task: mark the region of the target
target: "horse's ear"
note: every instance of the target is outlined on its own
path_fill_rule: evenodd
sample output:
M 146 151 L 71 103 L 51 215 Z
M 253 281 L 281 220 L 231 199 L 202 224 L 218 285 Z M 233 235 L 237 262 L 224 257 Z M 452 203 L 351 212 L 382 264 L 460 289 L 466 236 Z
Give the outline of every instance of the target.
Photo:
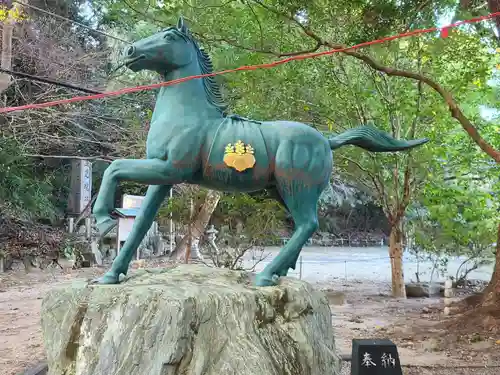
M 180 16 L 180 17 L 177 24 L 177 29 L 183 33 L 186 33 L 187 31 L 187 27 L 182 16 Z

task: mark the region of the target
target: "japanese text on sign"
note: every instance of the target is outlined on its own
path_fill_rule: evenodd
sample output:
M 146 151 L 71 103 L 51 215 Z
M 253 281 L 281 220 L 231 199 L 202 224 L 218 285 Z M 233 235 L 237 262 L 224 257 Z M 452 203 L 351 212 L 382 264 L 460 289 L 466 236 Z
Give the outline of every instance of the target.
M 91 200 L 92 178 L 92 166 L 91 161 L 83 160 L 81 166 L 81 190 L 80 209 L 80 213 L 84 209 Z
M 393 358 L 391 354 L 383 353 L 380 360 L 380 365 L 385 368 L 392 367 L 396 367 L 396 362 L 395 358 Z M 366 352 L 363 355 L 363 357 L 361 365 L 365 367 L 376 367 L 377 365 L 373 360 L 371 354 Z

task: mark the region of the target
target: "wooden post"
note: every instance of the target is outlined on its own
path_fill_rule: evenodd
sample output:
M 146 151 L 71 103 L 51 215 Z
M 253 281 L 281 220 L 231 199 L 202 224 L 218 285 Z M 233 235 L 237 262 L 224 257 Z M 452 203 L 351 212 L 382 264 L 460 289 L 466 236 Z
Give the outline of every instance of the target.
M 90 241 L 92 233 L 92 222 L 90 217 L 86 218 L 85 217 L 85 222 L 86 236 L 87 240 L 89 240 Z
M 70 217 L 69 220 L 68 231 L 69 233 L 73 233 L 74 231 L 75 225 L 75 221 L 73 217 Z

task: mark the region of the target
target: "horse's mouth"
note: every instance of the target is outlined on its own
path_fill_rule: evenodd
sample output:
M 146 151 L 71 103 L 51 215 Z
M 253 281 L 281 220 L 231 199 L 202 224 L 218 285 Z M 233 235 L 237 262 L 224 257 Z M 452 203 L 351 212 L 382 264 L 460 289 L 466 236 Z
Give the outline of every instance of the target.
M 145 58 L 145 55 L 140 55 L 140 56 L 130 59 L 124 61 L 115 67 L 112 71 L 112 73 L 114 73 L 120 69 L 125 66 L 126 67 L 133 70 L 133 64 Z
M 137 62 L 145 58 L 145 55 L 141 55 L 134 58 L 126 60 L 123 65 L 127 67 L 127 68 L 131 68 L 132 65 Z

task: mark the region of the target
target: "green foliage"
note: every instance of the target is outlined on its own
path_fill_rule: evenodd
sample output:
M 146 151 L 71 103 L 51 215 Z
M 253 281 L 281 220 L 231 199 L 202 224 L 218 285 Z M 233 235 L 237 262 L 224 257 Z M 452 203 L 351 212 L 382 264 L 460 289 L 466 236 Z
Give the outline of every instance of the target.
M 213 221 L 220 220 L 220 230 L 217 237 L 216 244 L 218 251 L 214 252 L 213 244 L 207 243 L 204 247 L 212 263 L 217 267 L 222 267 L 232 269 L 244 269 L 243 258 L 246 253 L 250 253 L 254 264 L 248 270 L 254 270 L 256 265 L 264 259 L 264 246 L 274 245 L 280 243 L 278 232 L 283 227 L 286 214 L 283 207 L 266 193 L 259 194 L 225 194 L 220 201 L 213 216 Z
M 266 194 L 251 196 L 247 194 L 225 194 L 221 199 L 214 215 L 224 218 L 224 223 L 232 233 L 237 231 L 238 224 L 242 224 L 242 232 L 238 234 L 246 236 L 253 244 L 272 243 L 277 237 L 277 231 L 282 228 L 286 217 L 286 213 L 283 207 L 276 200 L 272 199 Z
M 59 221 L 66 210 L 70 175 L 70 162 L 65 156 L 99 157 L 104 156 L 116 157 L 137 156 L 144 148 L 144 121 L 152 92 L 130 95 L 125 98 L 81 102 L 34 111 L 30 110 L 0 115 L 1 136 L 0 141 L 0 197 L 1 211 L 10 209 L 15 216 L 20 215 L 47 221 Z M 68 82 L 91 89 L 102 90 L 106 85 L 108 80 L 106 67 L 110 53 L 105 37 L 86 28 L 60 22 L 58 19 L 36 11 L 31 13 L 26 25 L 17 28 L 13 42 L 13 69 L 36 76 L 45 77 Z M 14 106 L 75 96 L 75 91 L 24 79 L 12 80 L 11 86 L 2 92 L 2 100 L 5 106 Z M 98 19 L 86 20 L 79 10 L 81 1 L 41 1 L 35 0 L 31 4 L 86 24 L 94 24 Z M 94 173 L 94 187 L 99 187 L 102 171 L 97 164 Z M 26 158 L 23 154 L 47 155 L 47 158 Z
M 217 222 L 217 227 L 226 226 L 229 234 L 236 234 L 246 236 L 252 239 L 252 243 L 272 243 L 277 231 L 283 227 L 286 214 L 283 207 L 276 201 L 272 199 L 265 193 L 257 195 L 241 194 L 233 194 L 225 193 L 220 200 L 212 216 L 212 221 Z M 164 206 L 162 206 L 158 215 L 162 224 L 166 224 L 172 213 L 172 219 L 176 222 L 185 225 L 190 222 L 190 200 L 193 199 L 194 213 L 194 217 L 205 200 L 206 193 L 206 189 L 188 189 L 174 195 L 173 199 L 168 201 Z
M 438 223 L 442 235 L 453 239 L 453 243 L 458 249 L 473 248 L 490 249 L 495 240 L 497 224 L 496 219 L 496 214 L 500 208 L 497 190 L 496 194 L 490 189 L 494 188 L 493 184 L 483 179 L 481 184 L 472 183 L 468 180 L 464 180 L 438 187 L 437 185 L 426 187 L 422 200 L 429 212 L 429 220 Z
M 449 258 L 461 256 L 466 259 L 455 277 L 460 280 L 469 271 L 492 262 L 494 257 L 494 245 L 497 228 L 497 213 L 500 208 L 500 202 L 498 198 L 499 184 L 493 180 L 464 178 L 454 179 L 449 178 L 442 185 L 430 184 L 425 187 L 420 200 L 424 207 L 414 207 L 408 219 L 407 227 L 414 241 L 413 252 L 425 252 L 429 256 L 440 260 L 445 266 Z
M 197 213 L 205 199 L 207 191 L 204 189 L 200 189 L 192 187 L 184 189 L 179 189 L 173 194 L 173 198 L 166 201 L 159 210 L 158 217 L 162 224 L 165 224 L 172 216 L 172 220 L 183 225 L 187 225 L 191 219 L 191 214 L 190 210 L 191 200 L 193 200 L 194 215 L 193 220 L 195 219 Z
M 51 220 L 55 220 L 59 213 L 57 205 L 59 203 L 54 198 L 54 189 L 53 185 L 58 177 L 56 173 L 39 173 L 44 170 L 40 163 L 31 158 L 20 156 L 20 150 L 14 142 L 8 139 L 0 138 L 0 210 L 5 209 L 15 215 L 19 214 L 24 217 L 33 219 L 40 218 Z

